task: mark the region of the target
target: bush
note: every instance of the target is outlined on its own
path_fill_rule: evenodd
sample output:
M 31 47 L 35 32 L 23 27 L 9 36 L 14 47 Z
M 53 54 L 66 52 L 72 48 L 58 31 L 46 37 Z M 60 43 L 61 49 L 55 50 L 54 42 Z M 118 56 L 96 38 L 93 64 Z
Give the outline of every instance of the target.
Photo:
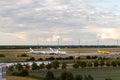
M 66 69 L 66 65 L 67 66 L 65 62 L 62 62 L 62 69 Z
M 98 61 L 95 61 L 94 63 L 94 67 L 98 67 L 99 64 Z
M 73 56 L 68 56 L 70 57 L 67 59 L 72 60 L 75 58 Z
M 88 75 L 88 80 L 94 80 L 94 78 L 90 75 Z
M 30 68 L 29 64 L 24 64 L 25 69 L 29 70 Z
M 76 62 L 73 66 L 73 68 L 79 68 L 79 64 L 77 63 Z
M 24 53 L 23 54 L 22 53 L 20 57 L 28 57 L 28 55 Z
M 61 80 L 74 80 L 74 77 L 72 73 L 70 72 L 63 72 L 61 75 Z
M 44 63 L 43 63 L 39 65 L 39 69 L 41 69 L 45 68 L 45 67 Z
M 37 59 L 40 61 L 41 61 L 44 59 L 42 58 Z
M 0 57 L 5 57 L 5 55 L 4 54 L 0 54 Z
M 33 57 L 32 57 L 28 60 L 33 61 L 36 59 Z
M 53 68 L 56 69 L 59 67 L 59 62 L 57 61 L 53 61 L 52 64 Z
M 79 57 L 81 56 L 77 57 L 77 59 L 82 59 Z
M 86 59 L 91 59 L 91 57 L 90 56 L 86 56 Z
M 15 71 L 11 73 L 13 74 L 11 75 L 16 76 L 20 76 L 20 72 L 16 71 Z
M 101 59 L 100 64 L 101 67 L 105 65 L 105 63 L 103 59 L 102 61 Z
M 8 67 L 9 72 L 10 71 L 14 71 L 14 65 L 12 65 Z
M 88 62 L 87 65 L 88 67 L 92 67 L 92 62 Z
M 47 64 L 46 67 L 48 70 L 52 68 L 52 65 L 51 64 Z
M 99 57 L 95 56 L 92 56 L 92 59 L 97 59 Z
M 87 65 L 87 63 L 83 61 L 84 62 L 81 62 L 80 66 L 82 67 L 80 68 L 85 68 Z
M 22 69 L 24 70 L 20 71 L 20 76 L 23 76 L 24 77 L 29 75 L 28 70 L 26 69 Z
M 106 64 L 107 68 L 108 67 L 111 65 L 109 61 L 107 61 Z
M 55 58 L 53 57 L 48 57 L 50 58 L 46 58 L 46 60 L 55 60 Z
M 113 80 L 111 78 L 107 78 L 104 80 Z
M 15 68 L 19 71 L 23 70 L 23 68 L 22 64 L 18 63 L 15 65 Z
M 12 75 L 17 76 L 23 76 L 24 77 L 29 75 L 28 70 L 24 69 L 20 71 L 16 71 L 12 72 Z
M 111 64 L 114 68 L 115 67 L 117 66 L 117 63 L 114 61 L 112 61 Z
M 37 70 L 38 69 L 38 65 L 37 64 L 33 62 L 32 65 L 32 70 Z
M 57 57 L 56 60 L 62 60 L 62 57 Z
M 83 79 L 82 75 L 78 75 L 80 74 L 76 75 L 75 80 L 82 80 Z
M 54 75 L 52 71 L 48 71 L 45 77 L 45 80 L 55 80 L 55 79 Z

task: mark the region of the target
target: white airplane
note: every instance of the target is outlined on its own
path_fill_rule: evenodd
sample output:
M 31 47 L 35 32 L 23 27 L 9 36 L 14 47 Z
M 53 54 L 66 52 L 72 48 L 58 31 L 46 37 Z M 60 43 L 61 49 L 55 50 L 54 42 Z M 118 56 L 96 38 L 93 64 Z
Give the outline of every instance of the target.
M 66 55 L 66 52 L 62 51 L 60 51 L 60 47 L 57 51 L 55 51 L 51 48 L 50 47 L 50 51 L 34 51 L 31 47 L 30 49 L 30 53 L 35 54 L 44 54 L 57 55 Z
M 50 52 L 44 51 L 34 51 L 31 47 L 30 49 L 30 53 L 35 54 L 50 54 Z
M 64 51 L 60 51 L 60 48 L 57 49 L 59 50 L 54 51 L 51 47 L 50 49 L 52 54 L 59 55 L 64 55 L 68 54 Z

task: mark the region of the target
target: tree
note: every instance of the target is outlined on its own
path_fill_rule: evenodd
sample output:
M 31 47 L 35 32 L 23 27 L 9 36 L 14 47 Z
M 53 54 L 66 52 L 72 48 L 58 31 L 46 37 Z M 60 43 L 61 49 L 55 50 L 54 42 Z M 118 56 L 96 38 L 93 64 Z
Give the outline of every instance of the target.
M 99 63 L 98 65 L 98 61 L 95 61 L 94 63 L 94 67 L 98 67 Z
M 91 56 L 86 56 L 86 59 L 91 59 Z
M 14 67 L 19 71 L 23 70 L 23 66 L 19 63 L 16 63 L 18 64 Z
M 110 62 L 108 60 L 106 63 L 107 68 L 108 67 L 110 66 Z
M 20 73 L 20 76 L 28 76 L 29 74 L 27 69 L 23 69 Z
M 24 67 L 25 65 L 25 69 L 29 70 L 30 68 L 29 64 L 25 64 Z
M 40 58 L 37 60 L 42 61 L 43 61 L 43 58 Z
M 75 58 L 73 56 L 69 56 L 69 60 L 73 60 Z
M 82 80 L 83 79 L 82 75 L 78 74 L 77 76 L 76 74 L 75 80 Z
M 12 65 L 8 67 L 9 72 L 10 71 L 14 71 L 14 65 Z
M 39 65 L 39 69 L 41 69 L 45 68 L 45 67 L 44 63 L 43 63 Z
M 70 72 L 63 72 L 61 75 L 61 80 L 74 80 L 74 77 L 72 73 Z
M 46 66 L 47 69 L 51 69 L 52 67 L 52 65 L 48 63 Z
M 94 78 L 90 75 L 85 75 L 84 78 L 84 80 L 94 80 Z
M 83 61 L 84 62 L 81 62 L 80 66 L 82 67 L 80 68 L 85 68 L 87 65 L 87 63 Z
M 92 62 L 88 62 L 87 65 L 88 67 L 92 67 Z
M 88 75 L 88 80 L 94 80 L 94 78 L 90 75 Z
M 101 67 L 105 65 L 105 63 L 103 59 L 102 61 L 101 59 L 100 64 Z
M 74 63 L 76 64 L 73 64 L 73 68 L 79 68 L 79 64 L 78 63 Z
M 24 53 L 23 54 L 22 53 L 20 57 L 28 57 L 28 55 Z
M 53 61 L 52 65 L 54 69 L 57 69 L 59 66 L 59 62 L 57 61 Z
M 120 68 L 120 61 L 117 61 L 117 64 Z
M 28 60 L 33 61 L 36 59 L 33 57 L 32 57 Z
M 115 61 L 112 61 L 111 64 L 113 67 L 116 67 L 117 65 Z
M 65 62 L 62 62 L 62 69 L 66 69 L 66 65 L 67 66 Z
M 49 71 L 46 73 L 45 80 L 55 80 L 55 79 L 54 75 L 52 71 Z
M 34 62 L 32 64 L 32 70 L 37 70 L 38 69 L 38 65 Z
M 87 76 L 85 74 L 84 79 L 85 80 L 89 80 Z
M 104 80 L 113 80 L 111 78 L 107 78 Z

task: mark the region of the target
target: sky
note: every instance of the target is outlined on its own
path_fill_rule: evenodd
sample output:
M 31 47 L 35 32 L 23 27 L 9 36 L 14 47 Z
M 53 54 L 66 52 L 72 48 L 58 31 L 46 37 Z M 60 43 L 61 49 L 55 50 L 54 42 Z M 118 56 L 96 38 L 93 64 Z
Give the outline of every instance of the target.
M 0 45 L 51 45 L 57 45 L 59 39 L 59 44 L 64 45 L 74 45 L 78 44 L 85 45 L 94 45 L 98 44 L 103 45 L 119 45 L 120 35 L 120 0 L 1 0 L 0 3 Z

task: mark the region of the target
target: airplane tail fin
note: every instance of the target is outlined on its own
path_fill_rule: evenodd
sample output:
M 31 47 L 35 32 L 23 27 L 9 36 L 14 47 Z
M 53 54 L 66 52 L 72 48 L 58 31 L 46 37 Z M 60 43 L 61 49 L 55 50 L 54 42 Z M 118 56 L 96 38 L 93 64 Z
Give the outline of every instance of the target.
M 51 48 L 50 47 L 50 51 L 54 52 L 55 51 Z
M 58 54 L 61 49 L 59 47 L 57 50 Z
M 31 47 L 30 50 L 30 51 L 34 51 Z
M 101 52 L 98 48 L 97 51 L 97 52 Z

